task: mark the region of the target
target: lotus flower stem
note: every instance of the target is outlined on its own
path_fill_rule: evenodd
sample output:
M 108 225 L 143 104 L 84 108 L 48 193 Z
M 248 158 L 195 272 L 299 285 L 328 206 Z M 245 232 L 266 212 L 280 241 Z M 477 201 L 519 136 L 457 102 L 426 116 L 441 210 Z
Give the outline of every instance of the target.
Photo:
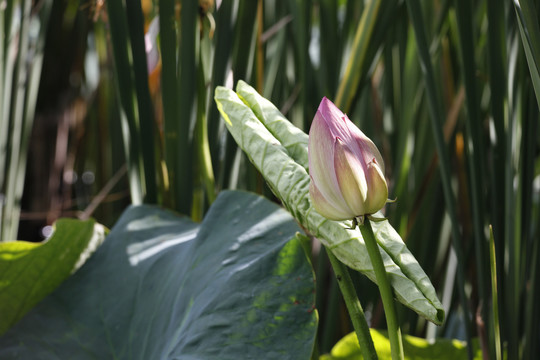
M 327 254 L 330 261 L 345 302 L 354 328 L 357 336 L 362 354 L 364 359 L 378 359 L 370 333 L 369 327 L 366 320 L 361 304 L 358 298 L 348 270 L 346 266 L 334 256 L 330 249 L 327 249 Z
M 394 300 L 390 285 L 379 249 L 371 226 L 370 220 L 366 217 L 363 224 L 359 226 L 373 267 L 384 307 L 391 350 L 392 360 L 400 360 L 404 359 L 404 355 L 401 331 L 397 319 Z

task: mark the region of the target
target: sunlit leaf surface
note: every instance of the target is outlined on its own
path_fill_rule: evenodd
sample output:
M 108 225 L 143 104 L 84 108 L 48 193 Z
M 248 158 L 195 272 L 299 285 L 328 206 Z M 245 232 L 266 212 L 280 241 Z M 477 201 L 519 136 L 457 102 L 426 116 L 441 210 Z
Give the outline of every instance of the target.
M 82 221 L 71 219 L 60 219 L 55 223 L 53 235 L 47 240 L 42 243 L 33 243 L 24 241 L 0 242 L 0 335 L 17 321 L 42 299 L 56 288 L 74 271 L 83 264 L 90 254 L 105 239 L 105 231 L 104 227 L 92 220 Z
M 156 207 L 140 206 L 128 209 L 112 230 L 106 242 L 80 270 L 40 304 L 0 339 L 0 359 L 237 359 L 260 358 L 263 353 L 265 359 L 310 359 L 317 325 L 317 315 L 314 309 L 314 281 L 311 268 L 300 241 L 294 237 L 299 229 L 289 214 L 265 199 L 249 193 L 225 191 L 221 193 L 201 225 Z

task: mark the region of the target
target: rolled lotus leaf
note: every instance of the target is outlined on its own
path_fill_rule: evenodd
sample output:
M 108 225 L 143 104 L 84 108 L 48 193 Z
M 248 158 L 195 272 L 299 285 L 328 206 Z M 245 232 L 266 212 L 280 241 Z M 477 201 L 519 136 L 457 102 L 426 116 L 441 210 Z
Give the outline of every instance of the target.
M 228 129 L 239 146 L 247 155 L 252 163 L 261 173 L 276 196 L 280 198 L 285 207 L 308 233 L 316 237 L 344 263 L 351 268 L 361 272 L 376 283 L 375 274 L 359 229 L 350 230 L 352 221 L 331 221 L 317 213 L 310 202 L 307 146 L 309 137 L 286 119 L 272 103 L 261 96 L 251 87 L 241 80 L 237 86 L 237 92 L 223 87 L 216 87 L 215 100 Z M 405 305 L 435 324 L 441 325 L 444 320 L 444 310 L 428 277 L 408 249 L 399 235 L 387 221 L 372 224 L 388 276 L 397 299 Z

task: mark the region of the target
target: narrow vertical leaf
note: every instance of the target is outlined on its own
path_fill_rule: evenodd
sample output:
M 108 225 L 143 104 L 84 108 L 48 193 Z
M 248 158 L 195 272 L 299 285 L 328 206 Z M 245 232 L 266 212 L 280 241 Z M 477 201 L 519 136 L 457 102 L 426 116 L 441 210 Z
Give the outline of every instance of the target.
M 178 156 L 179 143 L 180 139 L 177 130 L 179 120 L 177 103 L 178 99 L 177 68 L 177 43 L 175 15 L 175 0 L 162 0 L 159 5 L 160 27 L 160 45 L 162 65 L 161 80 L 163 113 L 164 155 L 168 178 L 166 182 L 170 186 L 164 190 L 164 203 L 171 208 L 176 208 L 176 203 L 175 186 L 171 182 L 171 172 L 174 172 L 177 167 L 176 163 Z
M 122 124 L 124 146 L 128 168 L 128 175 L 130 187 L 131 199 L 133 204 L 139 204 L 143 202 L 144 196 L 144 185 L 142 181 L 143 172 L 142 165 L 140 141 L 140 128 L 137 110 L 136 93 L 133 77 L 130 50 L 130 43 L 128 33 L 128 28 L 125 11 L 121 1 L 106 1 L 107 9 L 110 18 L 115 20 L 109 22 L 115 68 L 116 82 L 116 87 L 120 100 L 120 120 Z
M 469 312 L 467 296 L 465 293 L 464 254 L 460 241 L 461 237 L 457 217 L 456 208 L 454 203 L 455 199 L 451 186 L 450 160 L 443 136 L 442 126 L 441 122 L 443 118 L 439 101 L 437 96 L 438 92 L 435 85 L 435 81 L 424 26 L 425 23 L 420 4 L 418 0 L 406 0 L 408 11 L 414 31 L 419 53 L 419 58 L 424 76 L 428 101 L 432 129 L 439 158 L 439 166 L 442 181 L 446 207 L 450 216 L 452 227 L 452 242 L 458 261 L 458 269 L 457 274 L 460 299 L 466 322 L 465 326 L 468 343 L 471 344 L 472 335 L 471 332 L 471 317 Z M 469 358 L 472 358 L 472 351 L 469 345 L 468 350 Z
M 504 20 L 505 12 L 504 0 L 492 0 L 491 5 L 486 7 L 487 19 L 488 56 L 487 56 L 489 75 L 489 85 L 491 97 L 490 106 L 492 120 L 496 136 L 494 145 L 492 143 L 493 153 L 490 163 L 490 172 L 497 174 L 501 174 L 505 172 L 506 129 L 505 124 L 507 117 L 506 100 L 507 78 L 507 73 L 506 64 L 507 60 L 505 38 L 506 25 Z M 504 210 L 505 206 L 504 189 L 504 178 L 500 176 L 490 176 L 491 200 L 491 221 L 496 241 L 502 244 L 504 239 Z
M 199 38 L 198 17 L 198 1 L 190 0 L 182 2 L 180 22 L 180 31 L 178 63 L 178 96 L 176 100 L 178 108 L 178 119 L 168 119 L 175 123 L 175 135 L 178 139 L 175 156 L 177 160 L 169 171 L 171 181 L 175 193 L 177 210 L 187 215 L 191 212 L 193 175 L 192 170 L 193 166 L 192 123 L 195 119 L 195 113 L 194 109 L 197 91 L 194 90 L 197 85 L 197 63 Z
M 357 28 L 347 66 L 342 80 L 339 86 L 335 103 L 343 112 L 348 112 L 351 106 L 352 101 L 356 93 L 361 76 L 367 65 L 368 46 L 371 40 L 382 2 L 381 0 L 371 0 L 363 12 L 361 20 Z
M 232 17 L 233 1 L 224 1 L 213 15 L 216 21 L 216 27 L 214 33 L 214 52 L 213 67 L 211 75 L 212 88 L 225 85 L 226 76 L 230 66 L 229 61 L 231 54 L 233 41 L 233 28 Z M 221 148 L 223 141 L 220 137 L 225 130 L 216 106 L 209 106 L 208 115 L 208 138 L 217 185 L 221 189 L 223 186 L 224 179 L 228 177 L 229 168 L 224 166 L 224 154 L 221 153 Z
M 144 22 L 141 5 L 140 1 L 126 1 L 126 10 L 133 63 L 134 79 L 140 130 L 139 134 L 142 155 L 144 179 L 144 202 L 154 204 L 157 202 L 157 185 L 156 181 L 155 150 L 157 148 L 154 144 L 155 135 L 154 131 L 155 125 L 153 108 L 151 102 L 148 84 L 148 75 L 145 46 L 144 31 Z
M 484 224 L 484 183 L 485 165 L 483 132 L 480 114 L 476 74 L 474 33 L 473 28 L 473 4 L 466 0 L 457 0 L 455 3 L 459 37 L 461 48 L 460 54 L 462 58 L 463 72 L 463 81 L 465 86 L 466 96 L 467 116 L 465 123 L 467 134 L 465 149 L 467 160 L 472 212 L 473 235 L 474 239 L 478 290 L 481 304 L 488 300 L 488 275 L 486 256 L 489 252 L 485 245 Z M 484 321 L 488 322 L 487 307 L 483 307 L 482 314 Z
M 489 243 L 490 251 L 489 250 L 490 256 L 491 284 L 492 307 L 493 325 L 493 333 L 495 352 L 495 360 L 502 360 L 502 351 L 501 342 L 500 325 L 499 316 L 498 297 L 497 274 L 496 256 L 495 239 L 494 241 L 493 230 L 490 225 L 490 239 Z
M 533 84 L 535 91 L 538 104 L 540 107 L 540 27 L 537 14 L 538 14 L 533 2 L 529 0 L 514 0 L 514 6 L 522 40 Z

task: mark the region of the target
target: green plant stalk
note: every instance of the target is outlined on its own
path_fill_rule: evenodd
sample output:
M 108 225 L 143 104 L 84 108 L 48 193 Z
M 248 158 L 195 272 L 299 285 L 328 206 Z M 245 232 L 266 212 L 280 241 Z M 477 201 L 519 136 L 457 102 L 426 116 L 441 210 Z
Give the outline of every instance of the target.
M 500 328 L 498 305 L 497 277 L 495 244 L 492 227 L 490 225 L 490 242 L 489 240 L 490 253 L 491 284 L 492 302 L 493 328 L 494 335 L 495 355 L 495 359 L 498 360 L 502 359 Z
M 17 178 L 14 184 L 13 197 L 15 205 L 11 213 L 13 222 L 13 233 L 11 238 L 3 239 L 8 241 L 16 238 L 19 223 L 21 208 L 20 203 L 23 195 L 28 155 L 29 144 L 35 116 L 35 111 L 43 61 L 43 50 L 47 31 L 46 31 L 50 13 L 52 6 L 52 0 L 47 0 L 42 2 L 39 18 L 39 24 L 40 28 L 39 35 L 35 42 L 29 41 L 27 51 L 33 51 L 32 65 L 27 68 L 27 75 L 24 97 L 23 112 L 22 116 L 19 120 L 22 124 L 19 152 L 18 156 L 17 163 L 13 164 Z
M 2 67 L 3 74 L 2 83 L 0 83 L 2 87 L 0 114 L 0 149 L 4 149 L 8 147 L 13 131 L 9 131 L 10 125 L 10 120 L 11 102 L 14 95 L 12 89 L 12 85 L 16 71 L 17 55 L 17 49 L 19 45 L 14 43 L 19 41 L 15 39 L 8 39 L 9 41 L 5 45 L 5 50 Z M 0 167 L 1 171 L 0 180 L 0 188 L 6 195 L 5 188 L 9 173 L 7 172 L 9 162 L 8 158 L 9 154 L 4 151 L 0 151 Z
M 359 226 L 361 232 L 373 267 L 383 303 L 387 324 L 388 332 L 391 348 L 392 360 L 404 359 L 404 354 L 401 333 L 396 313 L 393 295 L 380 252 L 369 220 L 366 216 L 363 224 Z
M 329 265 L 328 252 L 325 246 L 321 246 L 317 260 L 316 279 L 328 279 L 323 285 L 316 287 L 316 307 L 321 310 L 321 316 L 317 342 L 320 353 L 329 353 L 336 342 L 335 338 L 337 323 L 339 319 L 337 305 L 340 293 L 337 279 L 329 279 L 328 280 Z
M 0 149 L 8 149 L 8 145 L 10 141 L 13 131 L 8 131 L 10 128 L 10 116 L 12 89 L 12 84 L 16 60 L 13 52 L 15 47 L 10 43 L 14 41 L 9 39 L 9 27 L 5 25 L 5 21 L 10 22 L 11 13 L 6 12 L 8 9 L 4 11 L 0 11 L 0 109 Z M 0 151 L 0 241 L 7 241 L 5 234 L 9 231 L 10 225 L 8 204 L 7 193 L 8 180 L 10 176 L 9 155 L 9 151 Z
M 206 93 L 207 91 L 205 83 L 204 67 L 202 63 L 202 47 L 200 47 L 200 59 L 198 69 L 198 78 L 197 113 L 197 122 L 195 131 L 196 135 L 197 147 L 196 151 L 198 156 L 198 160 L 201 171 L 201 177 L 205 186 L 206 193 L 210 205 L 216 200 L 215 182 L 208 138 L 208 128 L 206 112 Z
M 11 125 L 10 131 L 9 154 L 7 161 L 7 180 L 5 184 L 5 208 L 3 212 L 2 227 L 0 235 L 0 239 L 7 240 L 12 240 L 17 237 L 20 208 L 19 201 L 17 194 L 17 187 L 20 182 L 24 182 L 24 173 L 21 174 L 20 161 L 25 122 L 24 121 L 24 108 L 26 93 L 26 86 L 19 86 L 19 84 L 27 84 L 28 78 L 28 69 L 26 65 L 29 43 L 29 38 L 28 34 L 29 30 L 31 13 L 31 2 L 27 1 L 22 1 L 21 6 L 22 15 L 21 18 L 17 58 L 14 70 L 13 83 L 18 85 L 12 87 L 12 99 L 10 104 L 5 103 L 11 105 L 9 121 Z
M 324 310 L 324 318 L 323 322 L 324 326 L 319 329 L 320 336 L 318 344 L 319 343 L 320 350 L 324 353 L 330 352 L 336 343 L 337 338 L 336 334 L 339 333 L 341 303 L 340 301 L 343 296 L 339 287 L 338 281 L 334 278 L 318 288 L 328 293 L 326 302 L 319 302 L 318 308 L 323 312 Z M 323 277 L 318 274 L 317 275 L 319 279 L 327 279 L 327 277 Z M 325 265 L 328 265 L 328 261 L 325 261 Z M 325 254 L 325 260 L 328 258 Z M 325 249 L 324 246 L 321 248 Z
M 378 359 L 370 332 L 362 307 L 358 298 L 348 270 L 346 266 L 334 256 L 330 249 L 327 249 L 327 254 L 333 269 L 345 302 L 354 328 L 357 336 L 362 354 L 364 359 Z

